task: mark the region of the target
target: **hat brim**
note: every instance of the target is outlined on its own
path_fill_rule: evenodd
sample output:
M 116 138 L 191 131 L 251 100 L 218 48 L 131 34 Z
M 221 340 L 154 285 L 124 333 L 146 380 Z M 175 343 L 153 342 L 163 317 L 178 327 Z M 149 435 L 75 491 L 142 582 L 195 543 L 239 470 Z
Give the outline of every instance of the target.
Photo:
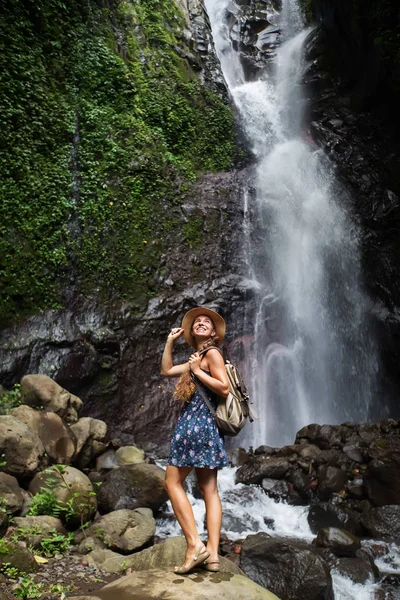
M 197 348 L 196 343 L 191 333 L 193 323 L 196 318 L 201 315 L 207 315 L 213 322 L 215 327 L 216 335 L 219 339 L 219 343 L 221 344 L 225 336 L 226 326 L 224 319 L 216 312 L 210 309 L 203 307 L 197 307 L 190 310 L 184 315 L 181 326 L 184 330 L 184 337 L 187 343 L 194 348 Z

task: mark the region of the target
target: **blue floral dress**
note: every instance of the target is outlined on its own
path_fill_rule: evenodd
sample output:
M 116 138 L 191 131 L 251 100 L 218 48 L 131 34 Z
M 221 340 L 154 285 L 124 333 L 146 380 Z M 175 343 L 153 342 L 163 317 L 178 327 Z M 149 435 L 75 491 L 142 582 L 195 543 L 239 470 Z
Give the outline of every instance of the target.
M 182 408 L 172 439 L 168 464 L 173 466 L 182 467 L 190 466 L 196 468 L 221 468 L 228 465 L 228 460 L 223 439 L 216 425 L 215 420 L 197 388 L 188 403 Z M 217 404 L 211 391 L 197 379 L 198 384 L 202 387 L 212 406 L 216 408 Z

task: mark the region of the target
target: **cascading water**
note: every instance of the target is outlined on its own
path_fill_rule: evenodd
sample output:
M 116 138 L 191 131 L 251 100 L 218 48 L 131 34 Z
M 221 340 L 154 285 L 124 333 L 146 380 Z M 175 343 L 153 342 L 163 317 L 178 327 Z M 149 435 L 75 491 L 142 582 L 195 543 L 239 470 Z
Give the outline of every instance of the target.
M 279 446 L 292 442 L 296 431 L 310 422 L 337 423 L 348 421 L 364 421 L 371 417 L 371 406 L 377 363 L 374 342 L 369 332 L 366 316 L 368 305 L 360 286 L 359 245 L 356 228 L 342 206 L 344 195 L 335 181 L 334 170 L 322 151 L 314 146 L 308 132 L 304 130 L 304 102 L 301 80 L 304 71 L 303 44 L 309 32 L 303 26 L 296 0 L 283 0 L 280 15 L 271 4 L 268 21 L 281 30 L 281 44 L 274 59 L 255 80 L 247 81 L 241 63 L 240 44 L 233 45 L 231 40 L 232 22 L 241 23 L 241 7 L 230 0 L 205 0 L 216 48 L 225 78 L 255 157 L 254 179 L 248 186 L 254 190 L 255 204 L 245 215 L 253 214 L 253 227 L 263 230 L 263 246 L 253 252 L 252 241 L 247 243 L 249 267 L 258 299 L 256 315 L 251 315 L 254 337 L 251 379 L 259 420 L 249 433 L 252 437 L 240 441 L 251 445 L 266 444 Z M 255 46 L 262 47 L 262 31 Z

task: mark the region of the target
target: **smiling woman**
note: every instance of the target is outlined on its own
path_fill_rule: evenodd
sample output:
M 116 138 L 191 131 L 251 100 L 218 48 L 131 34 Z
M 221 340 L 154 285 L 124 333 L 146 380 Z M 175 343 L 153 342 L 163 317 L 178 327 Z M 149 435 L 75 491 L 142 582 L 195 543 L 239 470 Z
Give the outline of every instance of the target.
M 212 415 L 202 396 L 201 389 L 215 409 L 217 403 L 216 396 L 227 396 L 230 388 L 222 356 L 216 346 L 223 341 L 225 333 L 225 322 L 219 314 L 205 307 L 198 307 L 187 312 L 183 319 L 182 327 L 173 329 L 168 336 L 162 359 L 161 374 L 167 377 L 180 377 L 174 396 L 185 401 L 173 435 L 165 482 L 165 487 L 169 495 L 174 512 L 186 538 L 187 550 L 184 565 L 175 568 L 176 573 L 187 573 L 200 564 L 209 571 L 219 571 L 218 550 L 222 517 L 222 509 L 217 486 L 217 469 L 227 465 L 228 461 L 223 440 Z M 183 487 L 183 482 L 194 467 L 201 492 L 205 502 L 208 539 L 206 547 L 200 539 L 196 527 L 192 508 Z M 196 350 L 186 363 L 173 366 L 172 355 L 173 344 L 181 335 Z

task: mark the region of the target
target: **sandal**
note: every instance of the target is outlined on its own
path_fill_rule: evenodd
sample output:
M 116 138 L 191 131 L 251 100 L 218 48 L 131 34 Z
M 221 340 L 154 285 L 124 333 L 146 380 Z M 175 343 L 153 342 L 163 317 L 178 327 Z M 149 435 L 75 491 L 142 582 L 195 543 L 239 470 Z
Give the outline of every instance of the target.
M 197 566 L 203 563 L 210 556 L 209 552 L 205 550 L 205 546 L 203 545 L 198 547 L 194 556 L 188 567 L 186 567 L 183 565 L 179 567 L 174 567 L 174 572 L 178 574 L 184 574 L 188 573 L 192 570 Z M 204 551 L 202 553 L 201 551 L 204 547 Z
M 218 572 L 220 569 L 220 562 L 217 560 L 213 560 L 215 561 L 208 561 L 203 563 L 205 564 L 202 565 L 205 570 L 212 572 Z

